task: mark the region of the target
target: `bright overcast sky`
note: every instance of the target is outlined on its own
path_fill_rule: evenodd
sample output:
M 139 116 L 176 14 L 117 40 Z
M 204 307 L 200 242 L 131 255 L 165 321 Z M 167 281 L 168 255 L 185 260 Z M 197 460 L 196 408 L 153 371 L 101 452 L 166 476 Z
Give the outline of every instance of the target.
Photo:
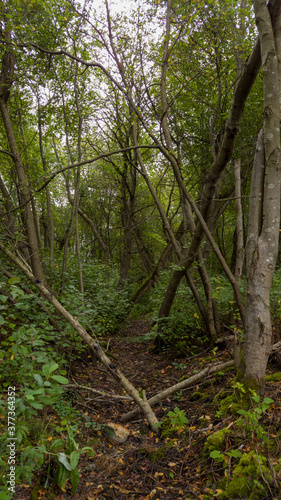
M 108 0 L 109 7 L 111 12 L 119 12 L 124 11 L 129 9 L 131 3 L 130 0 Z M 105 11 L 105 1 L 103 0 L 94 0 L 93 5 L 93 6 L 97 8 L 102 7 Z

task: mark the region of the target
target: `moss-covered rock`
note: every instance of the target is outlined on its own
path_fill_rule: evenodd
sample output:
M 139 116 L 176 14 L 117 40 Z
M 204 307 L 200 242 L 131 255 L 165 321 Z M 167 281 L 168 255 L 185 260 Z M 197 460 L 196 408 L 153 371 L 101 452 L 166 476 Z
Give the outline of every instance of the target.
M 218 497 L 219 500 L 245 499 L 254 500 L 267 497 L 269 493 L 268 486 L 272 486 L 273 482 L 270 471 L 266 464 L 268 460 L 263 456 L 257 456 L 253 451 L 248 454 L 243 455 L 234 469 L 232 477 L 225 478 L 219 486 L 219 489 L 223 490 Z
M 208 457 L 209 457 L 211 452 L 215 450 L 223 451 L 225 447 L 225 439 L 228 434 L 230 434 L 230 430 L 228 429 L 222 429 L 217 431 L 209 436 L 208 437 L 204 445 L 203 452 L 203 456 Z

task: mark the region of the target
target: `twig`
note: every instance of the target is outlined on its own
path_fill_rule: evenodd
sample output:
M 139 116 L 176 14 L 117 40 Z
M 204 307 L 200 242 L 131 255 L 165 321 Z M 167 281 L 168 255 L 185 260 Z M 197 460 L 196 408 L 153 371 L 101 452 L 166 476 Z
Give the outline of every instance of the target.
M 103 397 L 107 397 L 113 399 L 117 399 L 131 401 L 133 400 L 133 398 L 129 396 L 124 396 L 108 393 L 104 391 L 100 391 L 92 388 L 74 383 L 75 384 L 68 384 L 64 386 L 62 386 L 66 389 L 72 389 L 72 388 L 84 390 L 89 391 L 93 393 Z
M 271 494 L 271 495 L 273 499 L 273 496 L 272 491 L 268 482 L 265 478 L 264 476 L 260 462 L 258 453 L 257 448 L 255 448 L 256 454 L 256 456 L 260 470 L 260 471 L 262 478 L 266 484 Z

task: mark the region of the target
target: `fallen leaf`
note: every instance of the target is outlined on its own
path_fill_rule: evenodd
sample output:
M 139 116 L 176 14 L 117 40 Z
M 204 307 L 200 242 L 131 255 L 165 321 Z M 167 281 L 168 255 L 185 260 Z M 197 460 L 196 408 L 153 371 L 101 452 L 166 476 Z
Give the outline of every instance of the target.
M 154 477 L 156 477 L 156 478 L 160 476 L 163 476 L 165 474 L 161 472 L 155 472 Z

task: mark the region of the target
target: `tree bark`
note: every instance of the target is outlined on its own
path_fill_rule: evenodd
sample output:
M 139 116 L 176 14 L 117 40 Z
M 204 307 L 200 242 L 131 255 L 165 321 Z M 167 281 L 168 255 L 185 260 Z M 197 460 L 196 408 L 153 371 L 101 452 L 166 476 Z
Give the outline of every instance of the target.
M 237 236 L 236 241 L 236 252 L 235 273 L 235 277 L 238 285 L 240 285 L 241 281 L 244 259 L 245 252 L 244 247 L 244 240 L 243 217 L 243 212 L 241 198 L 241 160 L 236 158 L 235 163 L 235 196 L 236 218 L 236 232 Z
M 240 365 L 240 376 L 246 385 L 262 392 L 264 385 L 265 373 L 272 342 L 272 329 L 270 313 L 270 290 L 278 253 L 280 213 L 280 71 L 281 39 L 280 35 L 281 21 L 280 5 L 278 15 L 275 19 L 275 33 L 266 0 L 253 0 L 254 8 L 261 44 L 261 55 L 263 74 L 264 111 L 264 124 L 258 138 L 252 177 L 248 230 L 246 249 L 247 283 L 245 309 L 246 307 L 246 318 L 243 354 Z
M 244 243 L 243 213 L 241 198 L 241 159 L 235 159 L 235 196 L 236 218 L 236 248 L 235 257 L 236 255 L 235 264 L 235 278 L 238 286 L 242 285 L 241 284 L 242 274 L 245 254 Z M 240 330 L 241 326 L 241 322 L 236 316 L 234 320 L 236 324 L 235 337 L 234 354 L 235 366 L 237 370 L 240 362 L 241 347 Z
M 121 259 L 120 276 L 120 285 L 124 284 L 128 276 L 131 265 L 132 242 L 133 236 L 133 218 L 135 205 L 136 185 L 136 170 L 133 166 L 129 167 L 126 157 L 124 157 L 122 177 L 121 180 L 121 197 L 122 203 L 121 210 L 122 224 L 124 229 L 123 246 Z
M 48 225 L 48 236 L 50 264 L 53 265 L 54 255 L 54 243 L 55 235 L 53 219 L 52 212 L 51 199 L 49 187 L 47 184 L 45 188 L 46 196 L 47 213 Z M 42 164 L 45 175 L 47 174 L 47 167 L 45 153 L 43 143 L 42 125 L 41 110 L 40 102 L 38 97 L 38 121 L 39 143 L 40 151 Z M 47 178 L 45 176 L 45 181 Z
M 19 183 L 20 202 L 23 207 L 24 219 L 27 231 L 29 251 L 32 268 L 35 278 L 42 283 L 44 279 L 44 275 L 39 255 L 38 243 L 35 225 L 30 202 L 30 193 L 28 187 L 24 166 L 19 152 L 7 104 L 13 79 L 15 62 L 15 54 L 11 51 L 6 51 L 3 56 L 2 61 L 2 68 L 0 80 L 0 109 L 8 141 L 12 155 Z
M 2 194 L 3 198 L 3 208 L 5 208 L 5 212 L 1 212 L 0 214 L 1 220 L 2 218 L 2 223 L 10 236 L 14 236 L 15 234 L 15 219 L 13 213 L 13 207 L 14 209 L 13 203 L 12 203 L 10 194 L 0 174 L 0 190 Z

